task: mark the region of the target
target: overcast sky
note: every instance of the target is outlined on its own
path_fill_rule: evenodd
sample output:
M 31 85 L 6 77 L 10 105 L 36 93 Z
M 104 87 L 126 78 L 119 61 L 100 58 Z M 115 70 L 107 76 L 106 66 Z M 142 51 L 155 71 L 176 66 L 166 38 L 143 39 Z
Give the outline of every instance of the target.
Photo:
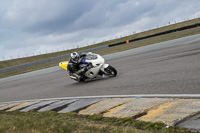
M 94 41 L 96 43 L 103 40 L 107 40 L 122 36 L 129 35 L 135 32 L 139 32 L 147 30 L 150 28 L 154 28 L 167 25 L 167 24 L 183 21 L 187 19 L 192 19 L 200 15 L 200 0 L 0 0 L 0 60 L 15 58 L 34 55 L 43 54 L 47 52 L 70 49 L 79 46 L 91 45 Z

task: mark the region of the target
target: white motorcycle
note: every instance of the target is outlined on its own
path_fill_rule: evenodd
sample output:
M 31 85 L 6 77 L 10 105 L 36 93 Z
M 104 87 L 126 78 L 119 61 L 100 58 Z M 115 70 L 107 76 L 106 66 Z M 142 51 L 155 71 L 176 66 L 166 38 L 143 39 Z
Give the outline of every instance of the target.
M 84 60 L 86 62 L 92 66 L 85 74 L 83 79 L 80 82 L 84 81 L 88 79 L 92 79 L 102 77 L 102 78 L 105 77 L 115 77 L 117 74 L 117 70 L 112 66 L 108 64 L 105 64 L 105 61 L 103 57 L 98 54 L 96 54 L 89 52 L 86 56 Z M 64 62 L 59 63 L 60 67 L 61 67 L 66 70 L 67 70 L 67 65 L 68 61 Z M 76 80 L 77 82 L 77 78 L 74 76 L 70 75 L 70 78 Z M 82 64 L 81 62 L 80 68 L 86 67 L 84 63 Z

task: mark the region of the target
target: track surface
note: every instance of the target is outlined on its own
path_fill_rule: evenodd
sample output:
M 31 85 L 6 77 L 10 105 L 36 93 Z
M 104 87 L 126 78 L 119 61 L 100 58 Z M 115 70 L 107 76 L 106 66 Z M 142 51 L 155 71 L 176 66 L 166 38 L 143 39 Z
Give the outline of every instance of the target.
M 197 35 L 165 42 L 123 52 L 105 56 L 107 62 L 115 67 L 118 71 L 118 76 L 114 78 L 94 80 L 83 83 L 78 83 L 70 79 L 66 71 L 58 67 L 55 67 L 8 78 L 2 79 L 0 81 L 0 102 L 37 99 L 66 97 L 85 96 L 114 95 L 149 94 L 200 94 L 200 34 Z

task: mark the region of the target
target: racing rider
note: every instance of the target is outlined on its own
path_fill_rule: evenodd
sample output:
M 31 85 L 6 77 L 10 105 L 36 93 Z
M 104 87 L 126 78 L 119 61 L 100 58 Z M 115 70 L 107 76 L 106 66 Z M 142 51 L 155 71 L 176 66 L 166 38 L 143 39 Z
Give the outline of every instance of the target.
M 89 63 L 85 62 L 84 57 L 86 57 L 87 54 L 92 52 L 84 53 L 80 54 L 80 55 L 76 52 L 74 52 L 70 54 L 70 58 L 71 57 L 68 63 L 67 67 L 68 73 L 69 71 L 70 76 L 75 76 L 77 81 L 84 81 L 85 77 L 84 75 L 87 71 L 89 69 L 92 67 L 92 64 L 87 64 Z M 80 65 L 83 64 L 86 66 L 81 69 L 80 66 Z

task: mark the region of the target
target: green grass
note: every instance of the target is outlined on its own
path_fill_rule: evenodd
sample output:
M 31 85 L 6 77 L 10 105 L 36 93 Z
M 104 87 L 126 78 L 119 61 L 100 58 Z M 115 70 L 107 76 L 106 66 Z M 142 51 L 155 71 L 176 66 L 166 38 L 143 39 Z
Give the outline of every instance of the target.
M 132 35 L 117 39 L 104 42 L 89 46 L 81 48 L 70 50 L 53 53 L 49 54 L 39 55 L 37 56 L 24 58 L 11 60 L 5 61 L 1 61 L 0 64 L 0 69 L 27 63 L 40 60 L 58 56 L 71 53 L 73 51 L 79 51 L 83 50 L 100 46 L 112 44 L 120 42 L 127 40 L 134 39 L 139 37 L 143 37 L 149 35 L 155 34 L 161 32 L 174 29 L 193 24 L 200 23 L 200 18 L 184 22 L 171 25 L 155 29 L 140 33 Z M 200 27 L 196 27 L 196 28 L 189 29 L 158 36 L 133 42 L 126 44 L 99 50 L 93 52 L 103 55 L 118 52 L 125 50 L 131 49 L 148 45 L 161 42 L 170 40 L 200 33 Z M 59 62 L 66 60 L 68 60 L 68 58 L 64 59 L 62 59 L 46 63 L 33 66 L 24 69 L 16 70 L 4 73 L 0 75 L 0 78 L 8 77 L 11 76 L 28 72 L 37 70 L 54 66 L 57 66 Z
M 101 116 L 103 115 L 82 116 L 76 115 L 78 114 L 71 112 L 73 113 L 60 114 L 52 111 L 40 113 L 32 112 L 28 112 L 24 113 L 16 111 L 14 112 L 8 112 L 0 111 L 0 132 L 3 133 L 39 133 L 37 132 L 44 133 L 131 133 L 135 132 L 140 133 L 153 133 L 157 132 L 164 133 L 189 133 L 193 131 L 173 127 L 167 128 L 165 124 L 161 123 L 157 123 L 145 122 L 139 121 L 132 118 L 105 118 Z

